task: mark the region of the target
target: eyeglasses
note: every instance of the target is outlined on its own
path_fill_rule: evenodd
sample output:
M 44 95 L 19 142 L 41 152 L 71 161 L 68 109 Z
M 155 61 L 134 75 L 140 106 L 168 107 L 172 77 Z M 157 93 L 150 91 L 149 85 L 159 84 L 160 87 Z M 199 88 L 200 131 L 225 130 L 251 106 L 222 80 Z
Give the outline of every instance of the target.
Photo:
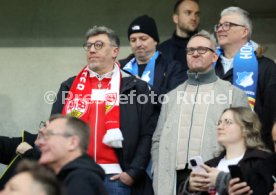
M 83 44 L 83 48 L 87 51 L 89 51 L 94 44 L 95 51 L 96 50 L 100 50 L 104 45 L 105 44 L 101 41 L 97 41 L 94 43 L 85 43 Z
M 193 55 L 196 50 L 199 54 L 204 54 L 208 51 L 215 52 L 213 49 L 206 47 L 202 47 L 204 46 L 195 48 L 192 47 L 186 48 L 186 51 L 187 55 Z
M 225 22 L 221 24 L 216 24 L 214 27 L 214 31 L 217 32 L 218 32 L 219 28 L 222 27 L 222 30 L 227 31 L 229 31 L 232 26 L 238 26 L 245 27 L 245 25 L 242 25 L 230 22 Z
M 45 133 L 39 132 L 37 138 L 37 140 L 46 140 L 44 141 L 50 140 L 48 139 L 52 136 L 57 136 L 70 137 L 74 135 L 67 133 L 60 133 L 54 132 L 51 130 L 49 130 Z
M 236 122 L 234 122 L 230 119 L 225 119 L 223 120 L 219 120 L 216 125 L 219 126 L 222 124 L 223 124 L 223 126 L 229 127 L 231 125 L 235 123 Z
M 45 121 L 41 121 L 39 125 L 39 129 L 41 129 L 46 127 L 46 122 Z

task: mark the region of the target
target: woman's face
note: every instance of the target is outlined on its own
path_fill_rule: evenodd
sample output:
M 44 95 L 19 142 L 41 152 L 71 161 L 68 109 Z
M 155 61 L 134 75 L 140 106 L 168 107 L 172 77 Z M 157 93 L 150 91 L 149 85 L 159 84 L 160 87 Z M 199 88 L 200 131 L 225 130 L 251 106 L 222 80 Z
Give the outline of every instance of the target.
M 224 146 L 233 145 L 239 143 L 244 142 L 244 134 L 240 125 L 236 123 L 235 118 L 234 120 L 234 115 L 232 111 L 225 111 L 227 112 L 223 113 L 219 121 L 218 120 L 217 133 L 217 137 L 218 143 L 219 143 Z

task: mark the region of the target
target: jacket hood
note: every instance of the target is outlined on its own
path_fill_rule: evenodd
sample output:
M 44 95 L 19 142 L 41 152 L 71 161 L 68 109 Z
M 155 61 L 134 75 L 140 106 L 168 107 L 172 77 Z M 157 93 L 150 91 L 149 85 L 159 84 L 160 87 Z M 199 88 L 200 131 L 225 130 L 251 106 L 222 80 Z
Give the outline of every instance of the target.
M 103 169 L 98 165 L 97 165 L 91 157 L 87 155 L 83 155 L 70 162 L 61 169 L 57 176 L 59 180 L 63 181 L 67 176 L 69 174 L 75 170 L 77 169 L 81 169 L 83 170 L 92 172 L 97 175 L 102 179 L 104 179 L 105 175 L 105 173 Z

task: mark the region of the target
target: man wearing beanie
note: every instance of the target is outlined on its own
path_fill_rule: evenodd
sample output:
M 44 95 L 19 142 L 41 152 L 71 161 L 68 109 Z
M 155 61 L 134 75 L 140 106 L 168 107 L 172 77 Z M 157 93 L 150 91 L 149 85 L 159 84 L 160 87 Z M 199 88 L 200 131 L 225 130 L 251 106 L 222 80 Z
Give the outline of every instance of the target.
M 159 42 L 159 37 L 157 27 L 154 19 L 148 15 L 144 15 L 138 17 L 131 22 L 127 31 L 130 44 L 133 53 L 125 59 L 120 60 L 121 68 L 130 73 L 138 77 L 147 82 L 153 91 L 158 95 L 164 94 L 173 89 L 186 80 L 186 74 L 183 67 L 179 63 L 173 62 L 169 62 L 156 48 Z M 157 110 L 160 110 L 160 106 L 158 106 Z
M 126 71 L 138 77 L 147 82 L 152 90 L 156 95 L 154 96 L 156 104 L 153 122 L 156 124 L 158 119 L 161 108 L 161 98 L 157 98 L 161 95 L 164 94 L 175 88 L 186 80 L 186 75 L 185 71 L 183 67 L 180 63 L 174 62 L 169 62 L 156 48 L 159 42 L 159 37 L 157 27 L 155 22 L 153 18 L 147 15 L 143 15 L 138 17 L 131 22 L 127 31 L 130 44 L 133 53 L 130 56 L 123 60 L 120 60 L 121 68 Z M 140 194 L 153 194 L 152 183 L 146 174 L 147 185 L 144 187 L 144 191 Z M 147 168 L 147 172 L 150 177 L 151 162 Z

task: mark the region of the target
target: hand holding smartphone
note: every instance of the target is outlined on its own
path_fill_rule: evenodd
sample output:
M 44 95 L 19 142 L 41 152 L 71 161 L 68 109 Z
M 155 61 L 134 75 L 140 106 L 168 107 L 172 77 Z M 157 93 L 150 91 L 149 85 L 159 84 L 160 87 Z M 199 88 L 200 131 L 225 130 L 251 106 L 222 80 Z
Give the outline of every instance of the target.
M 239 165 L 229 165 L 228 167 L 230 172 L 231 178 L 238 178 L 240 179 L 240 183 L 241 182 L 245 181 L 243 175 L 241 171 L 241 169 Z
M 196 156 L 189 158 L 189 165 L 193 172 L 202 172 L 206 173 L 205 169 L 201 167 L 202 163 L 203 165 L 204 163 L 201 156 Z

